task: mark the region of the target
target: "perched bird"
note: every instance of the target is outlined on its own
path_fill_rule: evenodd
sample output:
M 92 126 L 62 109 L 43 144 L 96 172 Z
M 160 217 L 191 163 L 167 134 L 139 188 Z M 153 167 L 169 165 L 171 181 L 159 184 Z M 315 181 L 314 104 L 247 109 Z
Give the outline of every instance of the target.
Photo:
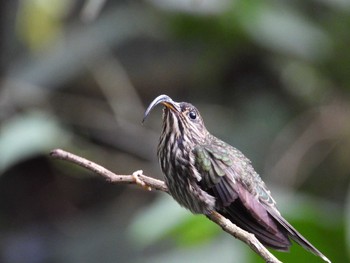
M 290 238 L 327 262 L 331 262 L 282 217 L 276 206 L 275 202 L 265 184 L 252 166 L 250 160 L 238 150 L 209 133 L 198 110 L 192 104 L 184 102 L 176 102 L 166 95 L 160 95 L 151 102 L 144 115 L 143 123 L 155 105 L 164 104 L 162 131 L 160 137 L 157 153 L 162 171 L 165 177 L 165 181 L 171 195 L 179 204 L 194 213 L 208 215 L 215 210 L 243 229 L 254 234 L 259 241 L 267 246 L 280 251 L 288 251 L 291 244 Z

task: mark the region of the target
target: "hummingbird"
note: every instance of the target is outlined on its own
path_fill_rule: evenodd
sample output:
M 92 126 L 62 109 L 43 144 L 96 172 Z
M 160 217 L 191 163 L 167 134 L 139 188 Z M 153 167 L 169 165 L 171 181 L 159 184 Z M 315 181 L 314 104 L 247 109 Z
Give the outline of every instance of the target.
M 276 207 L 276 203 L 267 187 L 253 167 L 250 160 L 237 149 L 214 136 L 207 129 L 197 108 L 188 102 L 176 102 L 166 95 L 160 95 L 153 100 L 145 112 L 142 123 L 146 120 L 152 110 L 159 104 L 163 104 L 162 128 L 157 150 L 157 154 L 162 172 L 170 194 L 180 205 L 195 214 L 201 214 L 208 215 L 214 211 L 219 213 L 241 228 L 253 234 L 265 246 L 281 251 L 288 251 L 292 240 L 321 258 L 328 263 L 332 262 L 316 248 L 304 237 L 283 217 Z

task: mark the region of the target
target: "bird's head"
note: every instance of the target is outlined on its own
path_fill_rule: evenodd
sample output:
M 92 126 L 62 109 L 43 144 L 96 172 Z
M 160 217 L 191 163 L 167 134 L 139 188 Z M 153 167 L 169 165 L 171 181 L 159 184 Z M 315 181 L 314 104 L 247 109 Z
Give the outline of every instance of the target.
M 143 123 L 154 107 L 159 104 L 164 104 L 163 115 L 163 132 L 176 134 L 176 137 L 181 137 L 185 139 L 187 138 L 195 142 L 203 141 L 207 137 L 208 132 L 205 126 L 202 118 L 198 110 L 192 104 L 184 102 L 176 102 L 172 100 L 169 96 L 165 95 L 160 95 L 153 100 L 145 112 L 143 120 Z

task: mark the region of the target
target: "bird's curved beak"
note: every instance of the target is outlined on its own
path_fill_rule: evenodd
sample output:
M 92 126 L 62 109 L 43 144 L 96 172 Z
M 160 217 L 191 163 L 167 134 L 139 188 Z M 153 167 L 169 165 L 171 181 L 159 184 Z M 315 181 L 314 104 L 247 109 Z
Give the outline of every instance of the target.
M 144 122 L 150 113 L 152 109 L 160 103 L 162 104 L 169 109 L 174 111 L 179 112 L 180 110 L 180 108 L 179 103 L 176 102 L 172 100 L 169 96 L 165 95 L 161 95 L 157 97 L 150 103 L 150 104 L 144 114 L 144 119 L 143 117 L 142 123 L 144 123 Z

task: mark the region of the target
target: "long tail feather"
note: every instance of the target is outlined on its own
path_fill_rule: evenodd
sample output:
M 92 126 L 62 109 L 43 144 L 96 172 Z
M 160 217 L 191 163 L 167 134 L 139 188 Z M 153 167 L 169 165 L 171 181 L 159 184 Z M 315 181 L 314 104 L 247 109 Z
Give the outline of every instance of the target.
M 250 215 L 248 211 L 243 205 L 241 201 L 238 199 L 228 207 L 225 208 L 224 215 L 230 219 L 231 221 L 247 231 L 254 234 L 258 240 L 267 246 L 280 251 L 288 251 L 291 243 L 284 230 L 280 231 L 277 225 L 273 228 L 266 228 L 258 222 L 255 218 Z
M 280 215 L 273 212 L 275 211 L 269 211 L 270 215 L 288 232 L 288 236 L 291 238 L 300 245 L 314 254 L 320 257 L 326 262 L 331 263 L 331 261 L 325 256 L 315 247 L 304 237 L 290 224 Z

